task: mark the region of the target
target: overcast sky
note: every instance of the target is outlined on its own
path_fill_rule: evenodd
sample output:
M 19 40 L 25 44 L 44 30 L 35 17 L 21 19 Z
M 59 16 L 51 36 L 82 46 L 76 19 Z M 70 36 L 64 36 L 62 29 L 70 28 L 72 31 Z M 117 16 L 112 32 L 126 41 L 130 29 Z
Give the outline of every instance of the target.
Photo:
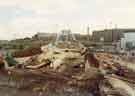
M 16 37 L 18 38 L 20 37 L 31 36 L 37 32 L 57 32 L 61 30 L 63 28 L 70 28 L 74 32 L 80 32 L 85 34 L 87 25 L 89 24 L 91 28 L 91 31 L 96 29 L 109 28 L 113 28 L 117 23 L 117 27 L 126 28 L 135 28 L 135 21 L 134 23 L 135 17 L 135 0 L 0 0 L 0 39 L 12 39 Z

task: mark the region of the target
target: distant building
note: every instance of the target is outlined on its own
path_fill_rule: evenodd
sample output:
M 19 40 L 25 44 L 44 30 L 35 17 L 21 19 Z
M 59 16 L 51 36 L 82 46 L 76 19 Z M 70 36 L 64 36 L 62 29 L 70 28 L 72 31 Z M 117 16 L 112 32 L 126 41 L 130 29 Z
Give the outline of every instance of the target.
M 40 39 L 44 39 L 49 37 L 56 36 L 56 33 L 43 33 L 39 32 L 33 37 Z
M 10 42 L 7 40 L 0 40 L 0 44 L 8 44 Z
M 93 31 L 92 37 L 92 41 L 97 43 L 94 43 L 100 45 L 100 48 L 103 48 L 104 50 L 118 52 L 124 52 L 128 50 L 128 51 L 135 47 L 135 29 L 120 29 L 116 28 L 118 29 L 114 28 L 116 29 L 106 29 L 97 31 Z
M 120 38 L 122 38 L 124 34 L 122 33 L 135 32 L 135 29 L 120 29 L 116 28 L 118 29 L 114 28 L 116 29 L 107 29 L 95 31 L 93 31 L 92 38 L 94 42 L 101 42 L 101 37 L 104 38 L 104 42 L 110 42 L 110 43 L 114 42 L 118 42 L 118 41 L 122 39 Z
M 58 33 L 51 33 L 39 32 L 32 37 L 32 40 L 38 40 L 36 41 L 40 40 L 44 42 L 45 41 L 46 42 L 50 42 L 59 41 L 61 39 L 70 39 L 70 41 L 76 41 L 76 40 L 81 42 L 82 43 L 86 45 L 89 45 L 90 43 L 91 40 L 92 42 L 92 38 L 90 35 L 89 37 L 90 41 L 89 42 L 87 38 L 88 36 L 89 35 L 83 35 L 77 32 L 73 32 L 69 29 L 65 29 L 63 30 L 62 30 Z M 65 38 L 65 37 L 69 37 L 70 38 Z
M 32 39 L 35 40 L 40 40 L 47 41 L 48 42 L 56 39 L 56 35 L 58 34 L 54 33 L 43 33 L 39 32 L 33 36 Z
M 125 50 L 130 50 L 135 49 L 135 29 L 134 31 L 122 33 L 124 34 L 123 38 L 121 38 L 121 48 Z

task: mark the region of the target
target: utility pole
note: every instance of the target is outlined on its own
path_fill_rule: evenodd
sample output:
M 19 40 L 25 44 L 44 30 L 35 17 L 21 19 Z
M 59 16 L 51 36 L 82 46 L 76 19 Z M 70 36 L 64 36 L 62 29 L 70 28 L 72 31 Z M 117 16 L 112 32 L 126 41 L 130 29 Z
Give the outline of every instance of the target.
M 90 39 L 90 35 L 89 31 L 90 29 L 88 24 L 87 31 L 87 38 L 88 42 Z

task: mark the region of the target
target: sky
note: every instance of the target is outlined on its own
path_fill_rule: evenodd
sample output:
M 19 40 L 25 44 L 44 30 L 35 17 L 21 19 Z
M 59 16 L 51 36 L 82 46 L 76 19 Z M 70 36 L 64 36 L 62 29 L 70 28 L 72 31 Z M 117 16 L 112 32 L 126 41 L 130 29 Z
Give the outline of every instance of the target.
M 9 40 L 17 38 L 23 38 L 27 36 L 31 36 L 37 32 L 58 32 L 63 29 L 67 29 L 70 28 L 73 32 L 77 32 L 83 34 L 87 34 L 86 30 L 87 26 L 90 26 L 90 31 L 103 29 L 106 28 L 115 28 L 117 24 L 118 29 L 119 28 L 135 28 L 135 21 L 134 23 L 135 17 L 135 0 L 0 0 L 0 39 L 3 40 Z

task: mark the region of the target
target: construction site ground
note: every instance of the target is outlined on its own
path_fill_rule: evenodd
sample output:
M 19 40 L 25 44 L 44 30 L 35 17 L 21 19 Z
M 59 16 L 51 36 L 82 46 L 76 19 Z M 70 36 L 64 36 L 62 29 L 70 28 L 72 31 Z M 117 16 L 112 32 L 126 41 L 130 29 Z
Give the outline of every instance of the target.
M 18 58 L 20 54 L 15 59 L 24 66 L 17 66 L 13 68 L 6 70 L 0 70 L 0 96 L 135 96 L 135 70 L 134 63 L 129 61 L 131 60 L 130 59 L 126 60 L 123 56 L 111 54 L 109 53 L 94 53 L 94 54 L 92 58 L 96 60 L 99 64 L 99 66 L 94 68 L 91 64 L 87 62 L 91 60 L 88 55 L 92 55 L 88 53 L 86 57 L 87 57 L 86 62 L 85 60 L 82 56 L 78 50 L 64 49 L 60 50 L 53 48 L 55 49 L 50 51 L 46 50 L 46 46 L 45 46 L 42 53 L 37 53 L 33 55 L 29 54 L 25 57 L 22 52 L 20 58 Z M 52 68 L 55 67 L 54 69 Z
M 81 81 L 75 81 L 77 80 L 71 77 L 72 76 L 67 76 L 63 74 L 60 74 L 52 72 L 47 72 L 41 73 L 40 71 L 36 71 L 18 70 L 17 69 L 11 72 L 12 73 L 1 72 L 0 87 L 0 96 L 93 96 L 91 92 L 94 91 L 95 89 L 92 90 L 90 87 L 91 90 L 89 90 L 89 87 L 95 86 L 97 85 L 92 85 L 98 83 L 98 81 L 97 81 L 94 83 L 93 81 L 91 85 L 89 84 L 90 83 L 89 80 Z

